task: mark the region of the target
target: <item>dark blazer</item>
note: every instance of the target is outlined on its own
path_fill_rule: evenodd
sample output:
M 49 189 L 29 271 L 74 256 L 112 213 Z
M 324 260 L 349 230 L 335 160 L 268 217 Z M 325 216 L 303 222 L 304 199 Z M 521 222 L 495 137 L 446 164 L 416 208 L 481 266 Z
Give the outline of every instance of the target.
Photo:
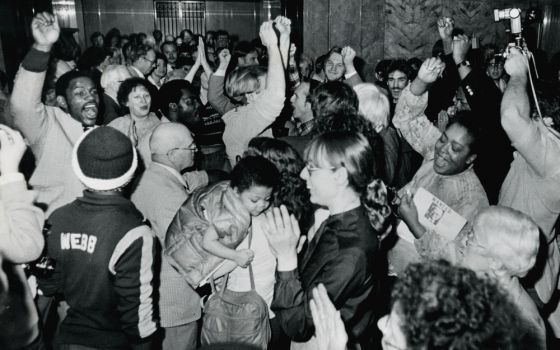
M 111 97 L 104 93 L 103 93 L 102 97 L 103 109 L 103 115 L 102 124 L 107 125 L 115 119 L 124 115 L 122 109 L 118 103 L 114 101 Z
M 309 305 L 313 288 L 320 283 L 324 285 L 331 299 L 340 311 L 349 335 L 349 344 L 356 343 L 373 320 L 371 302 L 376 283 L 374 271 L 378 248 L 378 241 L 376 233 L 370 224 L 364 208 L 361 206 L 350 211 L 330 216 L 320 227 L 313 238 L 298 256 L 298 269 L 286 272 L 278 272 L 273 301 L 271 307 L 284 331 L 292 340 L 301 342 L 309 340 L 315 332 Z

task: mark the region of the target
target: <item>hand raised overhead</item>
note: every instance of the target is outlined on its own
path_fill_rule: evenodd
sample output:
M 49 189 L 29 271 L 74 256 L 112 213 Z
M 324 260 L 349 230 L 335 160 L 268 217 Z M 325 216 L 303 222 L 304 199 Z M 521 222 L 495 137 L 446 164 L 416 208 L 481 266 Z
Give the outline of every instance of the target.
M 421 66 L 418 73 L 417 77 L 425 83 L 429 84 L 435 82 L 445 68 L 445 63 L 440 60 L 442 59 L 432 57 L 425 60 Z
M 32 34 L 37 48 L 44 51 L 48 51 L 52 46 L 58 39 L 60 34 L 60 28 L 58 23 L 58 19 L 52 14 L 47 12 L 43 12 L 37 14 L 33 19 L 31 24 Z
M 289 18 L 282 16 L 277 16 L 275 20 L 274 21 L 276 25 L 276 27 L 281 35 L 289 35 L 291 31 L 291 21 Z
M 271 47 L 279 45 L 278 44 L 278 39 L 276 34 L 273 28 L 273 21 L 265 21 L 267 22 L 263 22 L 260 28 L 259 35 L 261 39 L 262 44 L 267 47 Z

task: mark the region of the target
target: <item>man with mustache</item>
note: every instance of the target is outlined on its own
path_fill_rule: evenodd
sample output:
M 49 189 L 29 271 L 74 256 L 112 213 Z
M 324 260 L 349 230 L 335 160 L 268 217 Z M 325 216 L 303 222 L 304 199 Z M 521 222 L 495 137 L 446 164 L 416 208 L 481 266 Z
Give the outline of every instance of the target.
M 29 183 L 38 193 L 37 202 L 47 205 L 46 212 L 47 216 L 59 207 L 72 201 L 82 193 L 84 187 L 72 172 L 71 161 L 72 148 L 75 143 L 87 129 L 95 126 L 98 114 L 99 98 L 95 84 L 86 73 L 75 71 L 67 72 L 58 79 L 55 86 L 57 107 L 45 106 L 41 101 L 41 93 L 45 78 L 51 49 L 60 36 L 60 29 L 56 17 L 47 12 L 37 14 L 32 22 L 31 27 L 35 43 L 23 61 L 16 78 L 11 99 L 11 108 L 15 124 L 27 140 L 36 160 L 36 167 Z

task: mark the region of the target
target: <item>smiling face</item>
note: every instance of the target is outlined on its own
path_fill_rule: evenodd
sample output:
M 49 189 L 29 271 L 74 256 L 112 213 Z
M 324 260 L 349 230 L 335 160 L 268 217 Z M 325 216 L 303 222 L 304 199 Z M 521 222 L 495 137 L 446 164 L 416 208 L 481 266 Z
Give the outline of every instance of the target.
M 456 123 L 450 125 L 437 141 L 435 145 L 434 163 L 433 167 L 435 172 L 441 175 L 453 175 L 458 174 L 465 170 L 475 160 L 476 155 L 472 154 L 470 146 L 474 140 L 465 127 L 464 127 Z
M 345 72 L 345 68 L 343 63 L 343 59 L 341 54 L 336 52 L 332 52 L 326 62 L 325 61 L 324 71 L 328 81 L 333 81 L 341 79 Z
M 500 79 L 502 76 L 504 71 L 504 67 L 503 62 L 499 61 L 497 63 L 495 59 L 492 59 L 489 63 L 487 67 L 486 73 L 491 79 L 496 80 Z
M 321 206 L 329 207 L 337 197 L 339 193 L 338 189 L 339 187 L 337 183 L 335 175 L 336 171 L 333 167 L 326 164 L 319 166 L 308 162 L 301 172 L 300 177 L 306 181 L 306 186 L 310 194 L 310 201 Z
M 99 96 L 95 85 L 91 79 L 86 77 L 79 77 L 71 80 L 67 90 L 66 91 L 66 104 L 68 113 L 75 119 L 79 121 L 86 126 L 91 126 L 95 125 L 97 118 L 99 102 Z
M 139 118 L 145 117 L 149 114 L 151 105 L 151 97 L 149 91 L 142 85 L 137 86 L 129 93 L 128 98 L 126 105 L 129 109 L 132 116 Z
M 397 100 L 400 96 L 403 90 L 409 82 L 407 75 L 403 71 L 396 70 L 388 74 L 387 84 L 394 100 Z
M 249 213 L 253 216 L 258 216 L 263 212 L 269 207 L 273 188 L 257 185 L 253 185 L 242 192 L 237 192 L 241 201 L 243 205 Z

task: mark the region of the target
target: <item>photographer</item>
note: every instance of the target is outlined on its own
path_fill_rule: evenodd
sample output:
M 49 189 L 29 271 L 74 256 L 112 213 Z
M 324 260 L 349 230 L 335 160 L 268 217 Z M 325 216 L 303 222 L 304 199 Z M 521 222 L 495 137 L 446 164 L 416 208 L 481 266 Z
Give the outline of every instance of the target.
M 536 266 L 545 266 L 532 271 L 535 292 L 543 305 L 549 303 L 558 286 L 560 263 L 560 255 L 554 227 L 560 212 L 560 159 L 560 135 L 558 131 L 546 126 L 540 117 L 531 118 L 531 108 L 527 93 L 528 73 L 528 60 L 517 48 L 511 48 L 504 67 L 506 71 L 511 77 L 505 90 L 501 106 L 501 123 L 516 151 L 509 171 L 500 192 L 499 204 L 516 209 L 530 216 L 539 226 L 546 239 L 546 261 L 537 261 Z M 556 337 L 560 337 L 560 312 L 557 305 L 548 305 L 553 311 L 548 319 Z

